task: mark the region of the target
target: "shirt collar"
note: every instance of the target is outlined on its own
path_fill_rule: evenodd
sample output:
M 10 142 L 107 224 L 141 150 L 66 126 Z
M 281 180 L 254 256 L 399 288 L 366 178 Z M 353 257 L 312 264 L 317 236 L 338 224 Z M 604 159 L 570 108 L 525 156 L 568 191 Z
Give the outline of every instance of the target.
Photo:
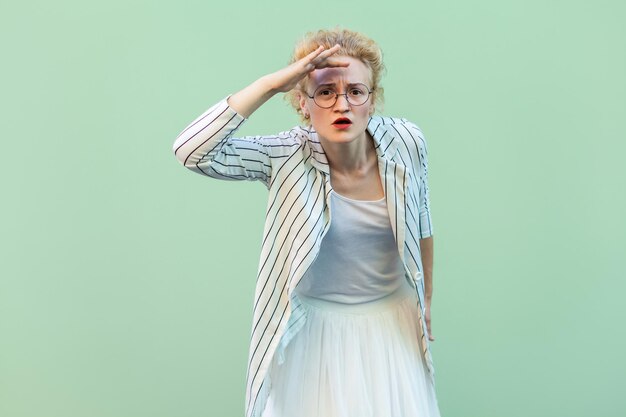
M 371 116 L 368 121 L 367 130 L 371 135 L 375 143 L 375 148 L 379 158 L 392 159 L 396 152 L 400 139 L 394 133 L 395 129 L 388 129 L 389 124 L 385 124 L 383 116 Z M 311 164 L 317 169 L 328 174 L 330 174 L 328 160 L 322 146 L 316 131 L 311 124 L 305 128 L 301 127 L 307 134 L 306 139 L 307 145 L 312 153 Z

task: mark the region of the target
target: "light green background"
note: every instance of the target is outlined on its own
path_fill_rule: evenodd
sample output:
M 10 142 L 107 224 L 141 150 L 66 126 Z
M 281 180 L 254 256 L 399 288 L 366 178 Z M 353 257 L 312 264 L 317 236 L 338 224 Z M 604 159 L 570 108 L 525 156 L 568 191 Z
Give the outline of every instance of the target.
M 421 127 L 429 143 L 431 204 L 435 234 L 434 291 L 432 318 L 438 396 L 443 417 L 622 416 L 626 413 L 623 379 L 626 375 L 624 318 L 625 234 L 626 7 L 619 1 L 516 1 L 368 2 L 364 1 L 180 2 L 38 2 L 3 4 L 0 10 L 2 105 L 2 251 L 0 290 L 0 417 L 170 417 L 243 416 L 245 378 L 254 289 L 267 191 L 261 183 L 219 181 L 191 173 L 176 161 L 171 146 L 179 132 L 213 103 L 286 64 L 295 41 L 307 31 L 339 25 L 362 31 L 382 45 L 387 66 L 385 115 L 409 118 Z M 277 133 L 297 124 L 296 116 L 280 97 L 274 97 L 240 128 L 238 135 Z

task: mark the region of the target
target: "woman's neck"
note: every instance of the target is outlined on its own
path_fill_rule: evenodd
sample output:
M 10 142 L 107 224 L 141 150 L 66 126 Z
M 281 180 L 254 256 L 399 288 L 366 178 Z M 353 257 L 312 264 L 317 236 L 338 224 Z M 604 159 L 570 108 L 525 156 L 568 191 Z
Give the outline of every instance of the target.
M 345 176 L 358 176 L 368 172 L 377 160 L 377 155 L 373 139 L 366 129 L 362 137 L 358 138 L 351 142 L 343 143 L 329 143 L 321 138 L 322 146 L 328 160 L 330 169 L 339 174 Z

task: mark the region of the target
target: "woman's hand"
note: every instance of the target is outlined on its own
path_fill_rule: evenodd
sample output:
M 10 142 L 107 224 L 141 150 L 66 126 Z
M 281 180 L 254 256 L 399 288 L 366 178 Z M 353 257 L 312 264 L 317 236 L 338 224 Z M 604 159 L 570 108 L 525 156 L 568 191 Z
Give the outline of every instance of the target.
M 245 88 L 230 96 L 227 102 L 231 108 L 246 118 L 247 118 L 262 105 L 274 95 L 279 92 L 287 92 L 294 88 L 296 84 L 314 70 L 329 67 L 348 67 L 349 61 L 341 61 L 331 55 L 335 54 L 339 49 L 341 45 L 336 45 L 325 51 L 323 45 L 303 58 L 276 72 L 263 76 Z
M 317 49 L 301 59 L 278 71 L 266 76 L 267 81 L 271 84 L 273 90 L 277 92 L 287 92 L 293 89 L 297 84 L 301 80 L 314 70 L 329 67 L 347 67 L 350 63 L 346 61 L 341 61 L 336 58 L 331 56 L 339 50 L 340 46 L 338 44 L 329 49 L 325 50 L 324 46 L 319 46 Z
M 435 339 L 431 331 L 431 318 L 430 307 L 430 303 L 427 302 L 425 305 L 425 317 L 427 329 L 429 337 L 429 341 L 434 341 Z

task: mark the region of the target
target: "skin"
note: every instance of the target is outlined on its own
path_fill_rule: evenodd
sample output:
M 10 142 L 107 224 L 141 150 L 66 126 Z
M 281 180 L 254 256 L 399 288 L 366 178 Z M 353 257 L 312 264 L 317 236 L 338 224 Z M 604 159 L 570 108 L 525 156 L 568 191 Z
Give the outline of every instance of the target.
M 433 291 L 432 280 L 434 251 L 434 243 L 433 236 L 427 237 L 429 238 L 420 239 L 421 256 L 423 267 L 423 274 L 425 289 L 425 319 L 429 335 L 429 340 L 434 342 L 435 338 L 431 330 L 431 314 L 430 309 Z
M 330 168 L 343 173 L 348 173 L 357 171 L 367 163 L 369 154 L 368 150 L 372 140 L 368 136 L 366 130 L 369 118 L 373 114 L 375 109 L 371 97 L 365 104 L 358 106 L 351 105 L 344 96 L 339 96 L 333 107 L 327 109 L 316 106 L 315 101 L 304 94 L 300 94 L 300 106 L 304 114 L 309 114 L 311 123 L 316 130 L 330 164 Z M 337 56 L 338 60 L 349 63 L 348 67 L 316 69 L 310 73 L 307 88 L 308 95 L 312 95 L 319 86 L 326 83 L 335 83 L 336 91 L 345 92 L 349 83 L 363 83 L 371 89 L 371 70 L 361 61 L 353 57 Z M 339 117 L 347 117 L 354 123 L 346 129 L 338 129 L 331 124 Z
M 346 101 L 345 96 L 340 96 L 334 106 L 328 109 L 320 109 L 311 99 L 300 96 L 300 108 L 310 115 L 311 123 L 317 132 L 329 162 L 331 175 L 331 184 L 338 193 L 355 199 L 370 200 L 379 199 L 384 195 L 377 166 L 377 157 L 373 144 L 373 140 L 366 130 L 368 119 L 374 113 L 373 96 L 362 106 L 352 106 Z M 335 55 L 341 46 L 336 45 L 327 50 L 322 46 L 301 59 L 273 73 L 264 76 L 228 98 L 228 105 L 247 119 L 258 108 L 277 93 L 291 91 L 304 77 L 309 77 L 307 91 L 311 94 L 320 83 L 327 82 L 337 82 L 336 88 L 341 92 L 345 92 L 346 82 L 362 82 L 371 88 L 371 72 L 363 62 L 355 58 Z M 430 308 L 432 292 L 433 236 L 420 240 L 426 295 L 425 306 L 426 312 L 425 317 L 430 341 L 435 340 L 432 334 Z M 337 130 L 331 123 L 339 117 L 348 117 L 354 124 L 346 130 Z
M 299 94 L 300 107 L 303 113 L 310 116 L 311 125 L 315 128 L 329 163 L 331 183 L 335 191 L 349 198 L 364 200 L 374 200 L 382 198 L 384 193 L 378 167 L 378 162 L 373 140 L 366 129 L 370 117 L 375 110 L 371 97 L 362 105 L 357 106 L 350 104 L 345 96 L 339 96 L 335 104 L 329 108 L 321 108 L 310 97 L 317 88 L 324 84 L 335 83 L 334 88 L 339 92 L 346 92 L 350 83 L 363 83 L 371 89 L 371 71 L 363 62 L 356 58 L 345 56 L 336 56 L 337 60 L 349 64 L 347 67 L 334 67 L 314 70 L 309 75 L 305 94 Z M 332 124 L 339 117 L 346 117 L 353 122 L 347 129 L 339 129 Z

